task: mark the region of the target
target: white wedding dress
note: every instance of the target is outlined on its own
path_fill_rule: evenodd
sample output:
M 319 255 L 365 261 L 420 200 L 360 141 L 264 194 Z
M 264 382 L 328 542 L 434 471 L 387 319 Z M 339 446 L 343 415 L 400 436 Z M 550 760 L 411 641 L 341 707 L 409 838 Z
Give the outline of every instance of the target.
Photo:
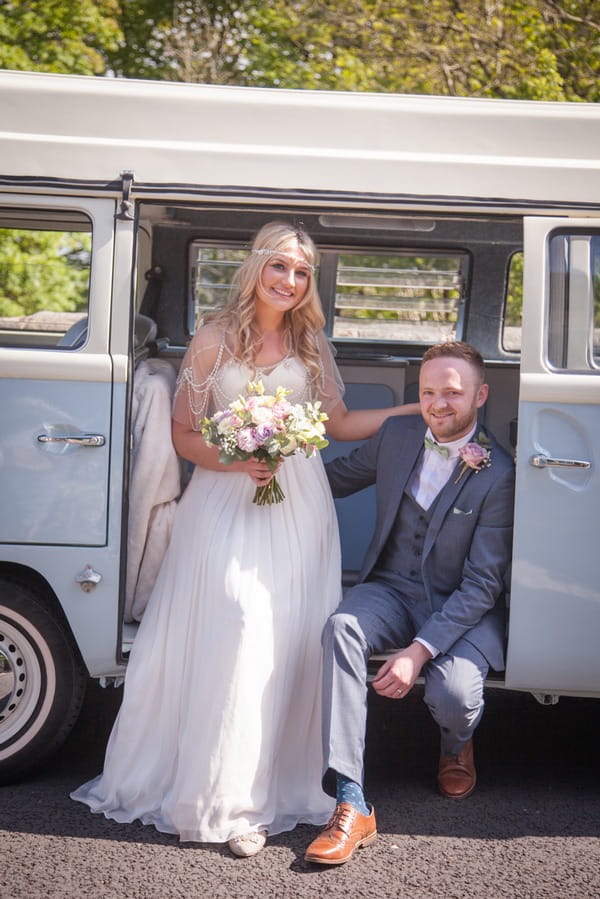
M 335 802 L 322 791 L 321 700 L 321 630 L 341 598 L 339 541 L 334 507 L 320 454 L 308 459 L 301 454 L 287 458 L 277 476 L 286 497 L 280 505 L 258 506 L 252 503 L 255 487 L 246 474 L 210 471 L 197 467 L 177 507 L 171 541 L 135 640 L 125 681 L 123 702 L 108 744 L 103 774 L 73 792 L 73 798 L 119 822 L 142 821 L 185 841 L 224 842 L 234 836 L 265 828 L 271 835 L 294 828 L 297 823 L 324 824 Z M 202 337 L 188 349 L 178 402 L 212 413 L 244 392 L 250 373 L 220 345 L 211 353 Z M 306 400 L 307 370 L 292 356 L 268 370 L 258 372 L 270 394 L 279 384 L 292 390 L 291 401 Z M 197 369 L 209 359 L 211 363 L 203 374 Z

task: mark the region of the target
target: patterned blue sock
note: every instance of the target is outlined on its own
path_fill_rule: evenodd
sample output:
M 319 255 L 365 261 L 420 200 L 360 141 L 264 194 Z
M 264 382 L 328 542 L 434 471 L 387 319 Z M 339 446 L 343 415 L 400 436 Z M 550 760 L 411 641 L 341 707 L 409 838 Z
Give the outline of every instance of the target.
M 370 815 L 371 810 L 366 802 L 363 791 L 362 786 L 339 773 L 336 774 L 336 799 L 337 803 L 346 802 L 350 804 L 362 814 L 366 816 Z

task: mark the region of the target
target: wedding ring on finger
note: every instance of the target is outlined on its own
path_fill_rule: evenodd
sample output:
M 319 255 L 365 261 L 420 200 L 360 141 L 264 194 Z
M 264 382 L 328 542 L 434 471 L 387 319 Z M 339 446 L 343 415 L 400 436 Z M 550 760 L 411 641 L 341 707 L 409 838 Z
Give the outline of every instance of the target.
M 402 691 L 401 689 L 397 689 L 395 692 L 396 697 L 397 696 L 401 696 L 402 695 Z

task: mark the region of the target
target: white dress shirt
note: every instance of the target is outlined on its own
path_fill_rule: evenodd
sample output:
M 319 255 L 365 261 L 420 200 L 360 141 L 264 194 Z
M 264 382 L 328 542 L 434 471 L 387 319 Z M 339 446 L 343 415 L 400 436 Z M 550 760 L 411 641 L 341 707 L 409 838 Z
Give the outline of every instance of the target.
M 477 426 L 477 422 L 469 434 L 454 441 L 445 443 L 440 445 L 448 450 L 447 459 L 435 450 L 425 447 L 420 469 L 415 472 L 410 482 L 409 489 L 413 497 L 421 507 L 427 510 L 431 505 L 440 491 L 446 484 L 459 459 L 459 450 L 473 439 Z M 435 442 L 435 438 L 428 427 L 425 437 Z

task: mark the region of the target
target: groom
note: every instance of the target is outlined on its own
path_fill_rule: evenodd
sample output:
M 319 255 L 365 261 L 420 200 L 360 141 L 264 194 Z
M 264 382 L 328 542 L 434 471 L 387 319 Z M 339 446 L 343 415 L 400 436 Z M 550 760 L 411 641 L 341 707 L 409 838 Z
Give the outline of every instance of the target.
M 514 481 L 514 462 L 476 419 L 488 396 L 483 359 L 476 349 L 462 341 L 433 346 L 423 357 L 419 379 L 421 417 L 391 416 L 374 436 L 348 456 L 328 463 L 327 471 L 334 496 L 342 498 L 376 482 L 377 508 L 375 531 L 356 585 L 350 589 L 324 629 L 324 690 L 323 695 L 324 789 L 338 801 L 329 824 L 306 850 L 305 860 L 328 865 L 345 863 L 357 848 L 371 843 L 377 835 L 374 808 L 366 803 L 362 787 L 367 701 L 367 662 L 371 654 L 401 647 L 380 669 L 372 684 L 378 694 L 395 700 L 405 697 L 421 674 L 425 681 L 424 699 L 442 734 L 437 786 L 444 797 L 458 800 L 471 794 L 476 782 L 472 737 L 483 710 L 483 686 L 489 668 L 504 669 L 504 592 L 511 551 Z

